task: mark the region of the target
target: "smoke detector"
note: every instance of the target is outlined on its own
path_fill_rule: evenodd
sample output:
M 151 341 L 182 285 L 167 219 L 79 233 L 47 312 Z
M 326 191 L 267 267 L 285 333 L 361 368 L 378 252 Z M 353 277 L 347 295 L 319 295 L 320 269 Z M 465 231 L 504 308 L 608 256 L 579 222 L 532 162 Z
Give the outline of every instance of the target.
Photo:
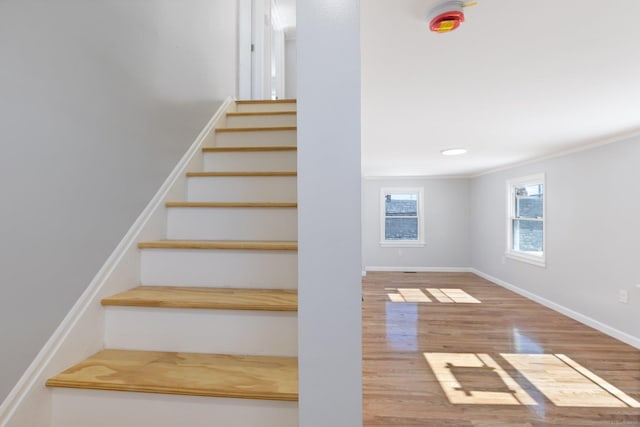
M 445 33 L 450 32 L 458 28 L 465 20 L 464 8 L 478 4 L 476 2 L 464 3 L 463 1 L 457 0 L 453 0 L 451 1 L 447 1 L 433 8 L 429 14 L 429 28 L 432 32 L 441 33 Z

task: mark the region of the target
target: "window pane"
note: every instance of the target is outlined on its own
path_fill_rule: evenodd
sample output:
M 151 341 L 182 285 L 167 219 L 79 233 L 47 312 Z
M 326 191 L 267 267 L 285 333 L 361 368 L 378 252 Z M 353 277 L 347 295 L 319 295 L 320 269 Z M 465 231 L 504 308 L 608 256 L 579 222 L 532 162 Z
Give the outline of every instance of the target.
M 523 252 L 533 252 L 542 253 L 543 249 L 543 225 L 542 221 L 513 220 L 513 250 Z
M 415 194 L 387 194 L 385 197 L 385 216 L 417 216 L 417 203 L 418 195 L 414 193 Z
M 385 240 L 418 240 L 418 218 L 385 218 Z
M 515 188 L 515 218 L 543 218 L 543 185 L 531 185 Z

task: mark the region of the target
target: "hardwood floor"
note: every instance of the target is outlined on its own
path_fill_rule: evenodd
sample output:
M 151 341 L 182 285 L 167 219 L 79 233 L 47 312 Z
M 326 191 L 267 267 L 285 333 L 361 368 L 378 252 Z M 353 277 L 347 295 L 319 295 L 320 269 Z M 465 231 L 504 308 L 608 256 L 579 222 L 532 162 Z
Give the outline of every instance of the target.
M 517 427 L 640 426 L 640 351 L 470 273 L 390 273 L 370 272 L 363 281 L 363 359 L 364 426 Z

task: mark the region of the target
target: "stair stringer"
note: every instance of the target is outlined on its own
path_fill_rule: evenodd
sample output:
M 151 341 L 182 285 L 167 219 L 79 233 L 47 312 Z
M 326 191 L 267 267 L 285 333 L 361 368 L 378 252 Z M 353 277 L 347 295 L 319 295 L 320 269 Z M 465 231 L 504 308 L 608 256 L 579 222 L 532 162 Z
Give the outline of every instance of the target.
M 47 379 L 73 364 L 90 356 L 104 347 L 105 313 L 101 303 L 103 298 L 130 288 L 132 283 L 138 283 L 140 276 L 141 253 L 136 246 L 139 241 L 162 239 L 166 234 L 167 213 L 166 202 L 173 200 L 185 200 L 187 183 L 186 173 L 202 170 L 204 159 L 202 148 L 213 144 L 216 127 L 225 122 L 226 112 L 235 110 L 235 103 L 229 96 L 219 108 L 126 234 L 20 379 L 0 407 L 0 427 L 42 427 L 50 425 L 52 413 L 52 391 L 44 386 Z

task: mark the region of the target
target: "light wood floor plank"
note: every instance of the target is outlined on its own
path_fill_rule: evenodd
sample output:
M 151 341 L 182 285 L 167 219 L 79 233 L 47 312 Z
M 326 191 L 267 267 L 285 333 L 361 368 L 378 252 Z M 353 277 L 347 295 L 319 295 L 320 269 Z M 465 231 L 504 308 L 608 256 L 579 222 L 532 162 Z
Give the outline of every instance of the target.
M 297 311 L 297 291 L 293 290 L 269 289 L 202 288 L 194 287 L 146 286 L 140 286 L 102 300 L 102 305 L 109 306 L 157 307 L 166 308 L 206 309 L 239 310 L 286 311 Z
M 113 350 L 104 350 L 47 381 L 47 387 L 57 387 L 185 395 L 272 400 L 296 401 L 298 396 L 297 375 L 297 359 L 289 357 L 246 356 Z

